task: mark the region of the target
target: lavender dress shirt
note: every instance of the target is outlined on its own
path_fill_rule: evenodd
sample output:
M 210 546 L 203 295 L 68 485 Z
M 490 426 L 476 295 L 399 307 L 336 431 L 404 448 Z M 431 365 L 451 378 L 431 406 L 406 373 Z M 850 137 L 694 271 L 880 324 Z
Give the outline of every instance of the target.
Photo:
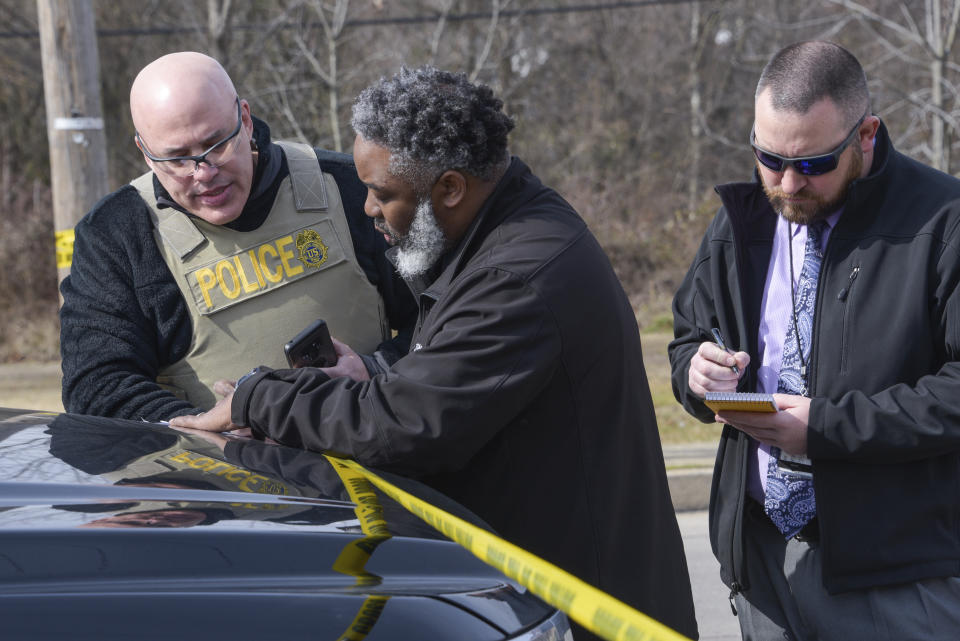
M 798 283 L 802 267 L 807 236 L 807 227 L 803 225 L 790 225 L 781 215 L 777 223 L 762 301 L 758 343 L 760 363 L 756 392 L 776 393 L 786 333 L 790 327 L 793 306 L 790 278 L 790 244 L 792 242 L 794 286 Z M 766 479 L 771 447 L 754 440 L 751 445 L 747 484 L 748 494 L 760 503 L 764 503 Z M 821 239 L 821 249 L 825 248 L 833 228 L 842 213 L 842 209 L 826 218 L 827 226 Z

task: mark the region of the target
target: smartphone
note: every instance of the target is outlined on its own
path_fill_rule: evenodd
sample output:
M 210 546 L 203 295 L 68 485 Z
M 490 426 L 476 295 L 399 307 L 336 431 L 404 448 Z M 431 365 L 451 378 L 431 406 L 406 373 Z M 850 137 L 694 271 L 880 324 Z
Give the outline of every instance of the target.
M 338 359 L 325 321 L 319 318 L 284 345 L 284 351 L 288 364 L 294 368 L 309 366 L 318 367 L 329 367 L 335 365 Z

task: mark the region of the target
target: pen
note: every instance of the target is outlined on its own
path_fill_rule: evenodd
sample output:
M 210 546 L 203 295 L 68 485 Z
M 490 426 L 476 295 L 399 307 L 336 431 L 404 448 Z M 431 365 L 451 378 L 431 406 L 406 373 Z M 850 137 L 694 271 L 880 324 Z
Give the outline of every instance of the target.
M 715 342 L 720 348 L 729 353 L 733 353 L 732 350 L 728 349 L 725 344 L 721 334 L 719 328 L 712 328 L 711 332 L 712 332 Z M 740 372 L 736 364 L 731 366 L 732 371 L 739 376 Z

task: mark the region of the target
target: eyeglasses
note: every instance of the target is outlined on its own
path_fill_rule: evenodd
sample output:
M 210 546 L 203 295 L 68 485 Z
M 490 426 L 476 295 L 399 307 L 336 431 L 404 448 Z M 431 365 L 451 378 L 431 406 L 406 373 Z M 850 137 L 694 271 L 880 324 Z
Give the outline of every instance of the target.
M 137 131 L 135 137 L 138 145 L 145 155 L 166 173 L 178 177 L 191 177 L 200 169 L 200 163 L 205 163 L 214 169 L 222 166 L 231 160 L 239 144 L 240 139 L 238 135 L 242 126 L 242 110 L 237 96 L 237 123 L 233 132 L 223 139 L 213 145 L 205 152 L 196 156 L 179 156 L 163 158 L 154 156 L 147 148 Z
M 839 157 L 846 148 L 857 136 L 859 128 L 868 114 L 864 114 L 858 121 L 840 145 L 830 152 L 822 155 L 791 158 L 786 157 L 767 151 L 756 145 L 755 140 L 755 131 L 751 129 L 750 144 L 754 151 L 756 157 L 761 164 L 772 171 L 779 172 L 785 171 L 787 165 L 792 166 L 798 173 L 808 176 L 816 176 L 831 172 L 839 165 Z

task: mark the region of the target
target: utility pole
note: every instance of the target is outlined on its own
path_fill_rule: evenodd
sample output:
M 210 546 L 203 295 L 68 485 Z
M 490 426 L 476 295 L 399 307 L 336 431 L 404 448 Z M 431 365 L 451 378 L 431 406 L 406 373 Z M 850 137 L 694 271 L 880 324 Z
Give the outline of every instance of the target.
M 107 191 L 107 160 L 100 91 L 98 54 L 92 0 L 37 0 L 39 29 L 48 135 L 56 242 L 58 283 L 69 274 L 73 251 L 74 225 Z

